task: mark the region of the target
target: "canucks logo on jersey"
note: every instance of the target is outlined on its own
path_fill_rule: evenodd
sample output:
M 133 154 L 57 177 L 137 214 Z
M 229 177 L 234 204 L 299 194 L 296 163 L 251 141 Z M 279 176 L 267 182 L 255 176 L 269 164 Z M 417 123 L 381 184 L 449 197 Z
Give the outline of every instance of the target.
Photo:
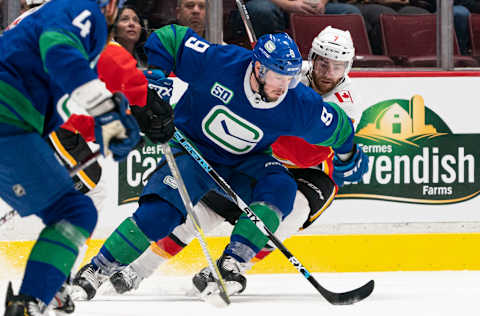
M 258 127 L 239 116 L 234 113 L 226 107 L 222 105 L 217 105 L 211 109 L 202 122 L 202 127 L 204 134 L 212 141 L 225 150 L 234 154 L 243 154 L 252 150 L 255 146 L 263 137 L 263 131 Z

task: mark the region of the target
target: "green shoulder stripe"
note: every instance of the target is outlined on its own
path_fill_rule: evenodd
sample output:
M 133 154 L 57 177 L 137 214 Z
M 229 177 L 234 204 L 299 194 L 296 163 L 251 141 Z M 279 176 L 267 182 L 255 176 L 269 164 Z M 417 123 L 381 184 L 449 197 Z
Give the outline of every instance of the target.
M 177 25 L 168 25 L 161 28 L 155 31 L 155 33 L 165 48 L 174 60 L 175 66 L 177 62 L 176 58 L 177 53 L 182 43 L 188 28 L 184 26 Z
M 334 147 L 338 147 L 344 143 L 350 135 L 352 131 L 352 128 L 350 123 L 350 119 L 340 107 L 336 104 L 332 102 L 326 102 L 337 112 L 338 116 L 338 122 L 337 127 L 334 133 L 325 141 L 317 145 Z
M 0 122 L 11 124 L 29 131 L 35 130 L 41 134 L 43 133 L 44 123 L 44 117 L 23 94 L 14 87 L 3 81 L 0 81 L 0 100 L 6 104 L 7 104 L 18 113 L 23 120 L 19 120 L 18 117 L 5 106 L 0 105 Z
M 60 32 L 56 31 L 46 31 L 40 36 L 39 40 L 39 44 L 41 57 L 45 71 L 48 72 L 45 66 L 45 58 L 47 53 L 49 49 L 57 45 L 66 45 L 71 46 L 79 50 L 88 61 L 88 55 L 80 39 L 73 33 L 64 31 Z

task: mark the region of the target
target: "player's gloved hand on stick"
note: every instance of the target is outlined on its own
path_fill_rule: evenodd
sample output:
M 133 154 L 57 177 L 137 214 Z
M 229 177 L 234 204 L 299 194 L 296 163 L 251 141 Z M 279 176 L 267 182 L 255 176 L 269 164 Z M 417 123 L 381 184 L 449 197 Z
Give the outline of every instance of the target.
M 156 69 L 154 70 L 144 70 L 144 74 L 148 82 L 148 88 L 153 90 L 157 92 L 160 98 L 161 98 L 167 102 L 169 102 L 172 95 L 173 89 L 173 81 L 165 77 L 165 74 L 160 70 Z
M 155 71 L 155 74 L 150 71 L 146 71 L 143 73 L 148 73 L 149 84 L 147 94 L 147 102 L 144 107 L 132 106 L 132 113 L 137 120 L 143 133 L 154 143 L 166 143 L 172 138 L 175 130 L 173 110 L 169 102 L 172 93 L 173 83 L 171 79 L 165 78 L 161 71 Z M 152 81 L 149 80 L 153 77 Z
M 128 101 L 122 93 L 118 92 L 101 102 L 96 106 L 88 109 L 88 112 L 94 117 L 95 123 L 95 133 L 96 143 L 100 144 L 100 149 L 103 155 L 108 155 L 111 151 L 114 160 L 119 161 L 124 159 L 128 154 L 140 141 L 139 127 L 133 116 L 127 113 Z
M 367 172 L 369 167 L 368 162 L 368 157 L 358 145 L 355 145 L 352 156 L 347 160 L 343 161 L 336 153 L 333 162 L 334 168 L 333 175 L 333 179 L 336 184 L 340 187 L 347 183 L 357 183 L 361 181 L 363 175 Z

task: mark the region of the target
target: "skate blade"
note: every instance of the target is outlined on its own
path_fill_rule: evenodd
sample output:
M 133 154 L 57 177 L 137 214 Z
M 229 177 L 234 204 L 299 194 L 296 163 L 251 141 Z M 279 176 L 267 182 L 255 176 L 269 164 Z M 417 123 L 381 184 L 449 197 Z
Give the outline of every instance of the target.
M 68 313 L 64 311 L 58 310 L 54 310 L 48 315 L 51 316 L 67 316 L 72 315 L 72 313 Z
M 216 284 L 212 282 L 208 284 L 206 288 L 202 291 L 204 292 L 199 292 L 198 289 L 194 288 L 188 293 L 187 294 L 199 296 L 198 297 L 207 303 L 214 306 L 219 308 L 223 308 L 228 306 L 227 302 L 222 298 Z
M 218 308 L 224 308 L 228 306 L 227 302 L 221 297 L 219 293 L 215 293 L 217 294 L 212 294 L 208 296 L 208 297 L 204 299 L 205 302 Z
M 187 290 L 186 289 L 185 295 L 188 297 L 199 297 L 200 295 L 199 291 L 194 287 L 191 288 Z
M 88 297 L 86 292 L 84 289 L 77 285 L 72 285 L 71 287 L 71 291 L 70 295 L 73 301 L 85 301 L 89 300 L 86 298 Z
M 48 310 L 46 311 L 45 312 L 45 316 L 63 316 L 62 314 L 58 314 L 53 310 Z M 66 313 L 65 315 L 67 315 Z

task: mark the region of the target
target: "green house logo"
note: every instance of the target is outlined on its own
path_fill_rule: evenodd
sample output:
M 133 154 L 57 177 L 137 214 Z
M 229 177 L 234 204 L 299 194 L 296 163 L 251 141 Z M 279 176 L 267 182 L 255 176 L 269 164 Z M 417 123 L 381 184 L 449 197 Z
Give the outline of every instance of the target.
M 426 204 L 442 204 L 462 202 L 476 196 L 480 191 L 478 159 L 480 153 L 479 134 L 453 134 L 450 129 L 440 117 L 426 106 L 423 97 L 415 94 L 410 100 L 399 99 L 387 100 L 376 104 L 365 110 L 357 128 L 356 141 L 369 157 L 369 171 L 363 176 L 363 183 L 344 186 L 339 191 L 338 198 L 362 198 Z

